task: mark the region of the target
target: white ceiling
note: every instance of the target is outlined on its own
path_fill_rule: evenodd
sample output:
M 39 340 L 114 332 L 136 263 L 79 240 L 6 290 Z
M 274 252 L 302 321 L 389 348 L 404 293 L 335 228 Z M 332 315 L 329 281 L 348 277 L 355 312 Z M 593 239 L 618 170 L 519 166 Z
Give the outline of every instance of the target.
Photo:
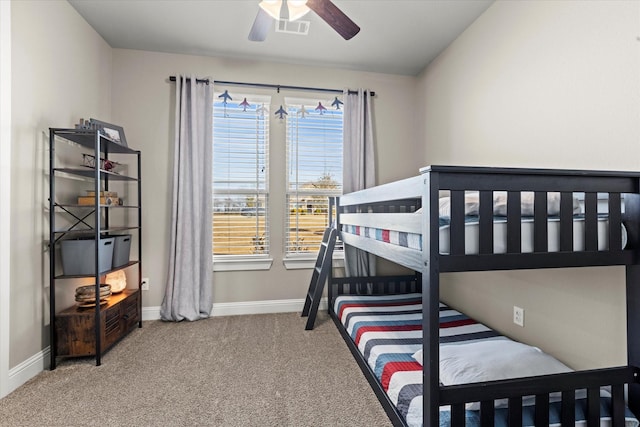
M 210 56 L 261 59 L 280 62 L 406 75 L 416 75 L 490 6 L 493 0 L 333 0 L 336 5 L 361 27 L 361 31 L 351 40 L 345 41 L 312 11 L 301 19 L 311 22 L 308 36 L 278 33 L 272 29 L 264 42 L 250 42 L 247 37 L 258 9 L 258 0 L 70 0 L 71 4 L 106 41 L 111 47 L 129 49 Z

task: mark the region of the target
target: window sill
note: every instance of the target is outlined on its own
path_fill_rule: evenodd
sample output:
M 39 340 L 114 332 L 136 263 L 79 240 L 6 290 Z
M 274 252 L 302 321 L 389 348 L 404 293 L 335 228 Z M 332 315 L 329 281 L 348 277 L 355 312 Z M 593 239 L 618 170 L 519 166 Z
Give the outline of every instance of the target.
M 230 258 L 224 257 L 218 258 L 214 257 L 213 266 L 213 272 L 230 271 L 247 271 L 266 270 L 270 270 L 273 262 L 273 258 L 251 257 L 228 257 Z
M 317 260 L 317 256 L 301 255 L 296 256 L 288 256 L 283 259 L 283 264 L 287 270 L 302 269 L 313 269 L 315 266 Z M 344 253 L 334 253 L 333 258 L 332 266 L 340 268 L 344 267 Z

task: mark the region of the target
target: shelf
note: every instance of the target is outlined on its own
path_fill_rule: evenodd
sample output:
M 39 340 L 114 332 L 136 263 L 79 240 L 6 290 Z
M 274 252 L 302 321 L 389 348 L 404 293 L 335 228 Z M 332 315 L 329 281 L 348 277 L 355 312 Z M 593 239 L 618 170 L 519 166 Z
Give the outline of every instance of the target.
M 90 149 L 95 150 L 95 142 L 96 130 L 66 129 L 52 129 L 58 137 L 71 141 Z M 123 146 L 111 140 L 102 134 L 100 137 L 101 153 L 113 153 L 136 154 L 139 152 L 137 151 Z
M 55 207 L 72 208 L 88 208 L 95 209 L 95 205 L 89 205 L 69 204 L 65 204 L 57 203 L 56 202 Z M 136 205 L 100 205 L 97 207 L 102 208 L 120 208 L 135 209 L 139 209 L 140 207 Z
M 65 173 L 77 176 L 80 176 L 88 178 L 95 178 L 95 169 L 91 168 L 82 169 L 76 168 L 54 168 L 54 172 L 61 173 Z M 138 178 L 122 175 L 107 171 L 103 170 L 100 170 L 100 178 L 115 181 L 138 181 Z
M 108 274 L 112 272 L 124 269 L 139 263 L 139 261 L 131 261 L 126 264 L 116 268 L 109 269 L 109 270 L 102 271 L 98 274 L 101 276 Z M 53 277 L 56 279 L 69 279 L 86 278 L 90 278 L 95 277 L 95 274 L 85 275 L 66 275 L 62 274 L 64 275 L 60 275 Z
M 73 230 L 54 230 L 53 232 L 56 234 L 83 234 L 88 236 L 95 234 L 95 229 L 75 229 Z M 136 230 L 140 229 L 140 226 L 133 226 L 129 227 L 111 227 L 107 229 L 101 229 L 100 232 L 101 234 L 131 230 Z
M 137 289 L 126 288 L 122 292 L 113 294 L 107 298 L 107 303 L 101 306 L 101 310 L 105 310 L 119 303 L 125 299 L 129 296 L 138 291 Z M 69 307 L 57 314 L 60 316 L 70 314 L 85 313 L 89 310 L 94 311 L 96 307 L 79 307 L 76 305 L 72 305 L 74 306 Z
M 95 356 L 96 365 L 101 365 L 101 356 L 119 340 L 137 326 L 142 328 L 140 283 L 142 275 L 142 261 L 141 152 L 124 146 L 93 129 L 49 128 L 49 253 L 49 306 L 51 351 L 50 356 L 50 369 L 55 369 L 57 357 Z M 60 312 L 56 308 L 56 281 L 69 279 L 69 286 L 83 279 L 95 283 L 95 279 L 113 272 L 130 268 L 126 273 L 136 271 L 137 281 L 134 289 L 127 289 L 123 293 L 111 296 L 107 304 L 88 308 L 70 307 Z M 74 151 L 91 151 L 95 158 L 108 159 L 111 154 L 130 155 L 123 163 L 133 167 L 130 171 L 124 170 L 125 175 L 101 169 L 98 162 L 93 167 L 73 163 L 66 157 L 67 162 L 56 167 L 56 145 L 62 142 Z M 64 274 L 64 264 L 61 272 L 58 252 L 68 244 L 73 246 L 72 239 L 101 239 L 114 236 L 113 255 L 116 263 L 127 262 L 116 268 L 110 268 L 113 261 L 106 259 L 109 251 L 101 245 L 91 244 L 66 256 L 76 257 L 82 268 L 68 268 L 67 272 L 80 274 Z M 69 194 L 78 190 L 78 184 L 70 180 L 82 181 L 82 186 L 92 185 L 94 191 L 108 191 L 110 182 L 126 184 L 128 196 L 127 205 L 106 204 L 106 198 L 75 199 Z M 56 188 L 66 190 L 66 203 L 55 203 L 62 193 L 56 193 Z M 133 238 L 137 238 L 138 248 L 137 255 L 128 253 Z M 134 209 L 129 212 L 117 215 L 107 208 Z M 131 183 L 137 188 L 129 195 L 130 187 Z M 56 227 L 57 217 L 64 220 Z M 56 187 L 56 180 L 60 180 L 61 187 Z M 79 204 L 78 201 L 87 201 L 91 204 Z M 110 223 L 110 211 L 114 217 Z M 130 262 L 130 257 L 138 259 Z

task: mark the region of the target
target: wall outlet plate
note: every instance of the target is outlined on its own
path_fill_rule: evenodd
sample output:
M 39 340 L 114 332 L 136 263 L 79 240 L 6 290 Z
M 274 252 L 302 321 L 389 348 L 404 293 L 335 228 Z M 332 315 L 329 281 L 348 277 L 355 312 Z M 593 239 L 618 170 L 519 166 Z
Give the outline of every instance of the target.
M 143 278 L 141 282 L 141 289 L 148 292 L 150 283 L 149 282 L 149 278 Z
M 517 325 L 524 327 L 524 309 L 520 307 L 514 306 L 513 309 L 513 322 Z

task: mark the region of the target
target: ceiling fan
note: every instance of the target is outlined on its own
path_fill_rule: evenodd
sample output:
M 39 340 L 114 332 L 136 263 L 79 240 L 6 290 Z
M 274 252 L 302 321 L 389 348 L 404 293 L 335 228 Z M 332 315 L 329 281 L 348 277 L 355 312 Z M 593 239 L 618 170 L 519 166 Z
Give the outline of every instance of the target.
M 330 0 L 262 0 L 259 5 L 260 7 L 249 34 L 249 40 L 254 41 L 265 41 L 267 33 L 274 19 L 286 19 L 293 21 L 301 17 L 310 10 L 314 11 L 317 15 L 327 23 L 346 40 L 348 40 L 355 36 L 361 29 Z

